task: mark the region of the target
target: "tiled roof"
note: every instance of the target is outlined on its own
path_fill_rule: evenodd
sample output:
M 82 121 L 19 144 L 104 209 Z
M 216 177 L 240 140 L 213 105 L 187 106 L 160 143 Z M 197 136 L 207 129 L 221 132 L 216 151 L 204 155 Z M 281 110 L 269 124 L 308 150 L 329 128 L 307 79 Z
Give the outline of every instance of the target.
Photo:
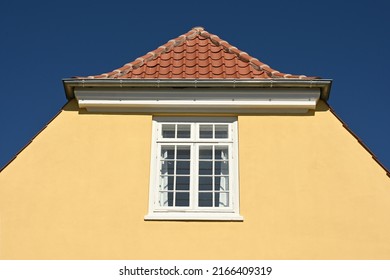
M 81 77 L 85 79 L 172 79 L 267 79 L 274 78 L 297 79 L 314 79 L 317 77 L 307 77 L 303 75 L 294 75 L 282 73 L 272 68 L 255 58 L 231 45 L 217 36 L 206 31 L 201 27 L 195 27 L 187 33 L 169 41 L 165 44 L 125 65 L 108 73 L 93 76 Z

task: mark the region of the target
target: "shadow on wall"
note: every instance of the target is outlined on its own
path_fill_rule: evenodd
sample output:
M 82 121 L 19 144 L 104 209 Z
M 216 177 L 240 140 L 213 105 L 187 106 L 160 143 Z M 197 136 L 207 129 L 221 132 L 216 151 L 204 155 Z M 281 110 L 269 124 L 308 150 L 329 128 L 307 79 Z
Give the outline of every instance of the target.
M 24 147 L 7 163 L 2 167 L 0 165 L 0 172 L 7 167 L 32 141 L 57 117 L 62 111 L 70 111 L 77 112 L 81 115 L 87 114 L 91 114 L 118 115 L 149 115 L 152 113 L 126 113 L 124 112 L 106 113 L 89 112 L 85 109 L 79 109 L 76 99 L 72 99 L 67 102 L 52 119 L 48 121 L 48 122 Z M 295 113 L 297 114 L 291 113 L 284 114 L 278 113 L 273 113 L 251 114 L 241 114 L 243 115 L 247 115 L 270 116 L 294 116 L 299 117 L 310 116 L 314 116 L 317 111 L 319 112 L 328 111 L 330 107 L 324 101 L 320 100 L 317 105 L 316 110 L 310 110 L 306 113 Z M 233 114 L 215 114 L 209 115 L 207 116 L 237 116 Z M 177 115 L 179 116 L 183 114 L 169 114 L 169 116 L 173 116 Z M 190 114 L 194 116 L 199 116 L 199 114 Z M 160 115 L 165 115 L 163 114 L 157 114 Z

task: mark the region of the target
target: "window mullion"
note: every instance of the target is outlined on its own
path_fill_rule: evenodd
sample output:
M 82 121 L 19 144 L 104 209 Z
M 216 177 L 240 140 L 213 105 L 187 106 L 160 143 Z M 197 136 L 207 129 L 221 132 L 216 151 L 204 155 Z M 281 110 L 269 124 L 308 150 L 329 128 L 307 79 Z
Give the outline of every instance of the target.
M 215 204 L 215 163 L 216 165 L 215 158 L 215 144 L 213 144 L 212 147 L 212 206 L 210 206 L 214 208 Z
M 176 207 L 176 199 L 177 191 L 176 187 L 177 175 L 177 145 L 174 145 L 174 157 L 173 162 L 174 166 L 173 177 L 173 200 L 172 207 Z
M 192 209 L 196 209 L 198 204 L 198 174 L 198 157 L 199 159 L 198 145 L 194 143 L 193 143 L 191 147 L 191 185 L 192 183 L 191 190 L 191 203 L 192 203 L 191 207 Z
M 195 175 L 196 173 L 196 166 L 195 162 L 196 156 L 196 146 L 194 142 L 196 138 L 196 123 L 192 123 L 191 126 L 191 136 L 190 138 L 192 142 L 191 144 L 190 163 L 190 209 L 194 209 L 196 205 L 196 196 L 195 198 L 196 191 L 195 189 L 197 184 Z
M 199 125 L 200 124 L 196 123 L 191 124 L 193 125 L 193 133 L 194 131 L 193 138 L 192 137 L 193 141 L 197 141 L 199 138 Z

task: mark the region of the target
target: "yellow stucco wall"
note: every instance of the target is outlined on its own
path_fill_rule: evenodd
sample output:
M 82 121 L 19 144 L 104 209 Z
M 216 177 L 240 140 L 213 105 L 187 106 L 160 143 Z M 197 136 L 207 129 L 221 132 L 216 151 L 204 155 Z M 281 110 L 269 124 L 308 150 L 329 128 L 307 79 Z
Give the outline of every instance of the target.
M 209 222 L 143 221 L 148 209 L 149 174 L 152 115 L 111 114 L 89 114 L 77 111 L 74 103 L 69 103 L 65 109 L 0 175 L 0 259 L 390 259 L 390 180 L 382 169 L 327 109 L 303 116 L 279 115 L 239 116 L 240 206 L 244 222 Z

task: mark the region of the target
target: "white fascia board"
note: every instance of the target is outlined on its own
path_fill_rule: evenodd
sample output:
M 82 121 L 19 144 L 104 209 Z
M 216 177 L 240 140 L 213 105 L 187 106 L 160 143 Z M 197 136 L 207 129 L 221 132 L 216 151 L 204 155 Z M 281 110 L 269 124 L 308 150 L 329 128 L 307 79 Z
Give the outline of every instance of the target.
M 234 100 L 230 101 L 216 101 L 212 100 L 208 101 L 192 100 L 194 101 L 170 100 L 158 100 L 154 101 L 144 100 L 80 100 L 79 102 L 80 108 L 99 107 L 104 107 L 108 108 L 113 107 L 123 107 L 131 109 L 132 107 L 145 108 L 163 108 L 167 110 L 170 108 L 174 109 L 181 108 L 207 108 L 211 110 L 215 108 L 217 109 L 230 108 L 242 109 L 249 108 L 297 108 L 314 109 L 316 105 L 316 100 L 301 100 L 297 101 L 289 100 L 283 101 L 283 100 L 245 101 Z
M 177 113 L 181 112 L 204 113 L 250 113 L 274 111 L 283 112 L 305 112 L 311 109 L 315 109 L 320 96 L 320 90 L 316 88 L 312 89 L 266 89 L 262 88 L 254 89 L 102 89 L 80 88 L 75 90 L 75 95 L 80 108 L 84 108 L 93 112 L 154 112 L 169 113 L 173 112 Z

